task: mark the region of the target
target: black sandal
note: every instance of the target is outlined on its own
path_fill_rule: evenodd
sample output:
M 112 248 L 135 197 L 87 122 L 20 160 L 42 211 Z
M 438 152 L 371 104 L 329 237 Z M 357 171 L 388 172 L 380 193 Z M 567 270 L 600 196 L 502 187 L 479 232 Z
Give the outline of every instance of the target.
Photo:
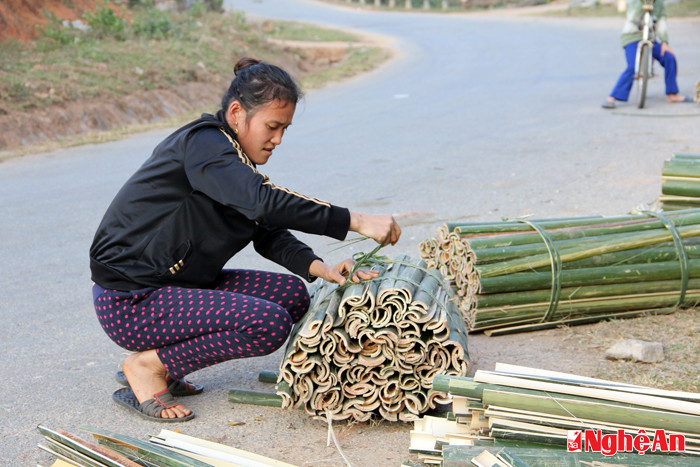
M 135 411 L 141 417 L 152 421 L 165 423 L 182 422 L 190 420 L 195 417 L 194 413 L 181 418 L 162 418 L 160 415 L 164 409 L 168 409 L 178 405 L 167 389 L 159 393 L 155 394 L 153 398 L 140 403 L 130 388 L 125 387 L 119 389 L 113 393 L 112 397 L 115 402 L 131 410 Z
M 168 374 L 166 381 L 169 392 L 175 397 L 181 397 L 192 396 L 203 392 L 203 386 L 198 384 L 192 383 L 184 379 L 174 380 Z M 123 386 L 130 387 L 127 379 L 122 371 L 120 370 L 115 373 L 115 380 Z

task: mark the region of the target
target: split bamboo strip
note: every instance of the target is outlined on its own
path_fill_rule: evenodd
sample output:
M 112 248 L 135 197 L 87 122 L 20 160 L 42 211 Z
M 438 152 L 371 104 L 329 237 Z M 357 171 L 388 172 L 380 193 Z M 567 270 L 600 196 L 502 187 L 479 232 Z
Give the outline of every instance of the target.
M 152 443 L 183 451 L 189 455 L 198 455 L 202 456 L 211 462 L 215 460 L 224 462 L 231 466 L 262 467 L 295 467 L 291 464 L 287 463 L 254 453 L 198 438 L 167 430 L 161 430 L 157 436 L 151 436 L 150 441 Z
M 583 377 L 578 375 L 572 379 L 570 374 L 560 372 L 544 370 L 509 364 L 501 363 L 497 363 L 494 370 L 502 374 L 508 374 L 533 379 L 546 379 L 563 383 L 580 385 L 590 387 L 598 387 L 608 389 L 617 389 L 626 391 L 659 396 L 670 397 L 677 399 L 700 402 L 700 394 L 696 393 L 656 389 L 642 386 L 594 378 Z
M 528 446 L 539 447 L 543 460 L 553 452 L 558 454 L 566 443 L 569 430 L 597 432 L 618 435 L 622 433 L 633 437 L 641 433 L 656 441 L 657 436 L 669 436 L 682 437 L 684 453 L 662 458 L 658 448 L 647 452 L 643 459 L 652 455 L 657 459 L 651 465 L 700 465 L 700 402 L 700 394 L 663 390 L 574 375 L 498 363 L 494 372 L 477 371 L 474 378 L 440 375 L 434 377 L 433 390 L 447 392 L 453 399 L 454 422 L 416 422 L 414 430 L 422 432 L 421 445 L 443 453 L 443 465 L 451 465 L 457 459 L 448 454 L 450 445 L 458 445 L 478 451 L 477 446 L 516 446 L 518 450 Z M 627 444 L 627 451 L 618 453 L 624 457 L 629 455 L 640 456 Z M 553 465 L 550 457 L 549 463 L 537 463 L 528 465 Z M 486 424 L 473 422 L 484 419 Z M 432 440 L 426 435 L 433 432 Z M 607 461 L 615 458 L 606 456 Z
M 541 446 L 535 447 L 520 447 L 515 442 L 513 446 L 482 446 L 454 445 L 444 446 L 441 467 L 473 467 L 471 459 L 485 451 L 490 452 L 518 467 L 554 467 L 604 466 L 667 467 L 687 467 L 697 465 L 695 460 L 687 457 L 678 457 L 649 454 L 642 456 L 636 453 L 619 453 L 607 456 L 601 453 L 589 452 L 570 452 L 560 449 L 545 448 Z
M 488 372 L 477 370 L 473 381 L 511 387 L 517 387 L 556 393 L 583 396 L 619 402 L 632 401 L 638 405 L 700 416 L 700 403 L 685 401 L 672 398 L 662 397 L 636 393 L 632 394 L 604 389 L 580 387 L 543 381 L 537 381 L 505 375 L 495 372 Z M 700 418 L 697 419 L 700 425 Z
M 694 306 L 700 301 L 700 209 L 688 209 L 665 214 L 651 213 L 604 218 L 598 217 L 528 221 L 506 221 L 490 223 L 446 224 L 439 228 L 436 237 L 421 243 L 420 252 L 426 263 L 442 272 L 455 293 L 469 332 L 490 331 L 490 335 L 548 328 L 564 324 L 578 324 L 619 317 L 628 317 Z
M 310 310 L 292 331 L 280 369 L 277 392 L 285 408 L 304 408 L 310 415 L 326 417 L 328 413 L 333 420 L 351 419 L 364 422 L 376 416 L 389 420 L 412 421 L 427 410 L 447 401 L 446 395 L 431 390 L 433 377 L 438 374 L 465 375 L 469 372 L 466 325 L 440 273 L 426 269 L 425 262 L 403 256 L 373 265 L 381 273 L 377 279 L 341 287 L 323 282 L 313 290 Z

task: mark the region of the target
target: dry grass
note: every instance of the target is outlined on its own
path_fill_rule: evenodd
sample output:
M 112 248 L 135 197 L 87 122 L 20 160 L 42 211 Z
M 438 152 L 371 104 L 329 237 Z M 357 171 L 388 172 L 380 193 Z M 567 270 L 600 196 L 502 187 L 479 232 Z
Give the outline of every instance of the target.
M 594 377 L 665 389 L 694 392 L 700 392 L 700 312 L 696 309 L 678 311 L 670 315 L 650 316 L 627 320 L 615 320 L 584 327 L 573 327 L 569 329 L 572 338 L 578 341 L 579 348 L 587 348 L 591 353 L 599 354 L 597 371 Z M 652 342 L 660 342 L 664 345 L 665 361 L 651 364 L 627 361 L 613 361 L 604 359 L 604 352 L 621 339 L 637 339 Z

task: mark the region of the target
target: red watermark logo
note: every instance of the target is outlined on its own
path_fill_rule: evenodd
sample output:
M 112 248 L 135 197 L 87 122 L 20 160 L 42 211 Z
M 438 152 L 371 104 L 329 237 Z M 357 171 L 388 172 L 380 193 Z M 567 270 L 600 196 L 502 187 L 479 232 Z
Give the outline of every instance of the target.
M 567 434 L 567 452 L 599 452 L 609 457 L 619 452 L 636 452 L 641 455 L 647 452 L 685 452 L 685 435 L 673 433 L 666 434 L 665 430 L 659 429 L 647 434 L 645 430 L 641 429 L 634 435 L 620 429 L 615 433 L 602 434 L 602 430 L 569 430 Z

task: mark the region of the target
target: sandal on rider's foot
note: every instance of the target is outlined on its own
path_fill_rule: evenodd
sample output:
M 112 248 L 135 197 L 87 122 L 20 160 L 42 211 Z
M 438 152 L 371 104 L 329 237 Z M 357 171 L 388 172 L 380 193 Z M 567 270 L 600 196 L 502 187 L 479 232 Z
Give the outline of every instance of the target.
M 192 383 L 184 379 L 174 380 L 168 375 L 166 379 L 166 383 L 169 391 L 174 397 L 184 397 L 199 394 L 203 392 L 203 386 L 201 385 Z M 115 380 L 123 386 L 130 387 L 128 381 L 123 372 L 120 370 L 115 373 Z
M 163 410 L 176 406 L 173 396 L 166 390 L 156 394 L 155 393 L 153 398 L 140 403 L 130 388 L 126 387 L 119 389 L 113 393 L 112 397 L 114 401 L 130 410 L 134 411 L 143 418 L 153 421 L 167 423 L 188 421 L 194 418 L 194 413 L 181 418 L 163 418 L 160 416 Z
M 613 99 L 613 101 L 610 101 L 606 99 L 601 106 L 602 108 L 607 109 L 615 109 L 616 107 L 616 103 Z

